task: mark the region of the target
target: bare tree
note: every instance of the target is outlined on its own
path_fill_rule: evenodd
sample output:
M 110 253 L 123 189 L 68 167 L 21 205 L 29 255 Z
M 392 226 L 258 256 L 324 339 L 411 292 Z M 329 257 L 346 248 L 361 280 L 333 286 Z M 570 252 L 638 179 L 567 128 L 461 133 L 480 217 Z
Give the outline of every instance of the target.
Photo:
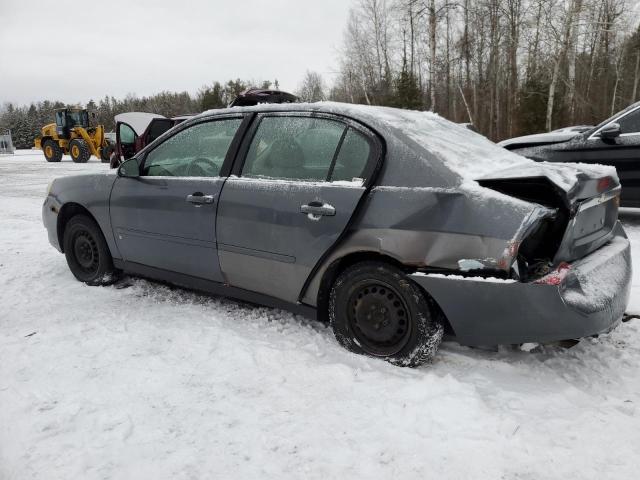
M 546 128 L 549 132 L 552 128 L 552 121 L 556 89 L 560 74 L 560 67 L 566 56 L 568 51 L 571 47 L 571 35 L 573 24 L 573 19 L 579 14 L 582 4 L 582 0 L 572 0 L 565 15 L 563 33 L 558 53 L 554 60 L 553 72 L 549 89 L 549 93 L 547 105 L 546 124 Z
M 635 0 L 355 0 L 345 32 L 344 46 L 340 58 L 340 70 L 331 98 L 354 102 L 430 109 L 455 121 L 472 121 L 481 132 L 495 140 L 569 124 L 597 122 L 640 94 L 640 30 L 636 33 L 638 42 L 624 46 L 631 38 L 629 23 L 634 22 L 630 7 Z
M 303 79 L 300 84 L 296 93 L 300 100 L 304 102 L 314 102 L 326 100 L 326 93 L 325 95 L 326 88 L 322 76 L 317 72 L 311 71 L 307 71 Z

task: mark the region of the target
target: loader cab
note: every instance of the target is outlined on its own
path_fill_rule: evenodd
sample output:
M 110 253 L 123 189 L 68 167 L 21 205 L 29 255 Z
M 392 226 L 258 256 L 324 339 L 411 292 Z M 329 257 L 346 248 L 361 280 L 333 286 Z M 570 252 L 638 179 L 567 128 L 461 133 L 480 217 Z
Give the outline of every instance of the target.
M 70 132 L 71 128 L 76 127 L 89 128 L 89 118 L 87 110 L 81 109 L 76 109 L 66 108 L 64 109 L 60 109 L 55 111 L 56 133 L 62 138 L 70 138 Z

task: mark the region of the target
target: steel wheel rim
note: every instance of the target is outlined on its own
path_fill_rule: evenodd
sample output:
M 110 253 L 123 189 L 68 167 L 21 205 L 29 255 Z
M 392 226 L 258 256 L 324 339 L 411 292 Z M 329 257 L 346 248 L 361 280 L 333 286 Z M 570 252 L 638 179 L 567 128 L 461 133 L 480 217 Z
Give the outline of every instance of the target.
M 91 234 L 85 230 L 81 230 L 74 235 L 72 244 L 73 246 L 74 256 L 77 263 L 81 270 L 86 273 L 93 273 L 97 272 L 99 265 L 99 252 L 97 243 Z
M 76 145 L 73 145 L 72 148 L 72 152 L 71 152 L 74 157 L 78 157 L 80 152 L 79 149 L 80 148 Z
M 349 296 L 347 317 L 350 329 L 361 348 L 370 354 L 378 356 L 388 356 L 396 354 L 405 347 L 410 337 L 412 328 L 410 314 L 407 304 L 397 290 L 384 282 L 376 280 L 361 281 L 353 287 Z
M 45 149 L 45 153 L 47 157 L 52 157 L 53 155 L 53 150 L 51 146 L 46 146 Z

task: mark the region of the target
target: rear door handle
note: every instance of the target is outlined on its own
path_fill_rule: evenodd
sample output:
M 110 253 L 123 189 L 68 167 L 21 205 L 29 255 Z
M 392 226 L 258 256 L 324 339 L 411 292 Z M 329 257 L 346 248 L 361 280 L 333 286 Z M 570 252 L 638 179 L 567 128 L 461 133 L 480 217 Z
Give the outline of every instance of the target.
M 300 210 L 301 213 L 314 215 L 327 216 L 335 216 L 337 210 L 333 206 L 325 203 L 325 204 L 318 202 L 310 202 L 309 204 L 301 205 Z
M 210 204 L 214 203 L 214 195 L 205 195 L 201 192 L 196 192 L 192 194 L 186 196 L 186 201 L 193 204 Z

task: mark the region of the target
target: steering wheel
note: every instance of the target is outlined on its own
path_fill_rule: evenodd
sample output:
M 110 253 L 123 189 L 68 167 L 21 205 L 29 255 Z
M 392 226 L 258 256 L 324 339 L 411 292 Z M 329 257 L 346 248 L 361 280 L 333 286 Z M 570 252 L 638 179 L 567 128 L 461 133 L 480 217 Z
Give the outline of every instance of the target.
M 198 157 L 191 161 L 187 170 L 187 176 L 191 176 L 206 177 L 213 176 L 208 172 L 214 171 L 219 173 L 220 165 L 216 162 L 210 158 L 202 157 Z

